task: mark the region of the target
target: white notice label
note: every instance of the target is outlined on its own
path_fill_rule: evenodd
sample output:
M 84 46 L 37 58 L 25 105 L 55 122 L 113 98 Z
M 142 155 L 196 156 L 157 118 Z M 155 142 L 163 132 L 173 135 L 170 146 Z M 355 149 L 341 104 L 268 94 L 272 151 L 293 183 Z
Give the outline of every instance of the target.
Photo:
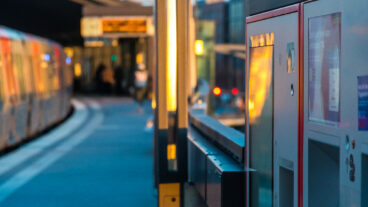
M 338 112 L 339 110 L 339 68 L 330 68 L 329 71 L 329 111 Z

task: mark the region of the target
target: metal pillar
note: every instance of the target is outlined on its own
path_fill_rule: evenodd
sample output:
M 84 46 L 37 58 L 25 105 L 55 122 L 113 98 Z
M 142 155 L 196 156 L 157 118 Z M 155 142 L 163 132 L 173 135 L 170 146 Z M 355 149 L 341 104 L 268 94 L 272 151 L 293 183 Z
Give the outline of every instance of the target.
M 156 30 L 157 66 L 154 78 L 155 90 L 155 97 L 154 101 L 155 115 L 154 149 L 155 153 L 154 157 L 155 171 L 155 183 L 158 190 L 158 204 L 160 207 L 175 206 L 184 206 L 183 201 L 183 183 L 187 181 L 187 93 L 188 83 L 187 79 L 188 57 L 187 47 L 188 45 L 188 23 L 188 1 L 184 0 L 156 0 L 156 8 L 155 12 L 156 18 Z

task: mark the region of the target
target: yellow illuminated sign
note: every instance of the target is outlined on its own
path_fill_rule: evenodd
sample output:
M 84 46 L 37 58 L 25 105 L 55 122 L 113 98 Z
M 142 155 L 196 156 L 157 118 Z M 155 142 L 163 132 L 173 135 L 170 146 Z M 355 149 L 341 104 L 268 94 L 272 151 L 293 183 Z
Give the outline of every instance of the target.
M 138 53 L 136 56 L 136 63 L 138 64 L 143 63 L 143 53 Z
M 85 47 L 100 47 L 104 46 L 104 42 L 99 40 L 94 40 L 96 41 L 85 41 L 84 44 Z
M 195 43 L 195 54 L 198 55 L 203 55 L 204 53 L 204 44 L 203 40 L 196 40 Z
M 267 33 L 265 34 L 255 35 L 250 37 L 251 43 L 251 47 L 255 47 L 270 46 L 274 44 L 274 33 Z
M 81 19 L 81 35 L 84 37 L 95 37 L 100 36 L 102 35 L 101 20 L 100 18 L 94 17 L 86 17 Z
M 138 19 L 102 19 L 102 32 L 105 33 L 146 33 L 147 31 L 147 23 L 146 19 L 142 18 Z

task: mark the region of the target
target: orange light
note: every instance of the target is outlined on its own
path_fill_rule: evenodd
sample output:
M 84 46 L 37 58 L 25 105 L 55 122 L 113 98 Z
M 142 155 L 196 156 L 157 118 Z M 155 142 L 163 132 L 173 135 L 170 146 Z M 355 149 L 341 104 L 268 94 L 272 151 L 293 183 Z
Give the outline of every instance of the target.
M 236 95 L 240 92 L 239 91 L 237 88 L 233 88 L 232 90 L 232 94 L 235 95 Z
M 254 109 L 254 102 L 253 102 L 249 100 L 248 107 L 249 111 L 255 110 Z
M 168 144 L 167 147 L 167 159 L 170 160 L 175 160 L 176 158 L 176 145 L 174 144 Z
M 217 96 L 221 95 L 222 92 L 220 87 L 217 87 L 213 88 L 213 93 L 216 97 Z
M 74 76 L 76 77 L 80 77 L 82 75 L 82 71 L 81 64 L 80 63 L 76 63 L 74 66 Z
M 248 106 L 250 123 L 255 123 L 262 114 L 266 100 L 270 93 L 273 93 L 270 90 L 272 82 L 272 74 L 273 46 L 266 46 L 262 47 L 251 48 L 250 59 L 249 89 L 249 99 Z

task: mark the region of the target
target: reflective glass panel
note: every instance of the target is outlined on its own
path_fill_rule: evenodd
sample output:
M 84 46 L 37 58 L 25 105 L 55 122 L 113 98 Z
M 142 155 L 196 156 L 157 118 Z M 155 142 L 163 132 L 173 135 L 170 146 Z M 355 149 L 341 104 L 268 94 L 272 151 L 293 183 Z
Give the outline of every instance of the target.
M 206 113 L 224 124 L 244 132 L 245 108 L 245 62 L 246 56 L 245 47 L 245 0 L 193 0 L 189 13 L 189 23 L 190 33 L 189 33 L 191 57 L 191 76 L 190 74 L 192 92 L 191 103 L 194 108 L 201 109 Z
M 249 109 L 249 138 L 250 168 L 255 169 L 255 171 L 250 174 L 250 205 L 253 207 L 267 207 L 272 206 L 273 161 L 273 46 L 263 46 L 250 49 L 249 101 L 248 105 Z

